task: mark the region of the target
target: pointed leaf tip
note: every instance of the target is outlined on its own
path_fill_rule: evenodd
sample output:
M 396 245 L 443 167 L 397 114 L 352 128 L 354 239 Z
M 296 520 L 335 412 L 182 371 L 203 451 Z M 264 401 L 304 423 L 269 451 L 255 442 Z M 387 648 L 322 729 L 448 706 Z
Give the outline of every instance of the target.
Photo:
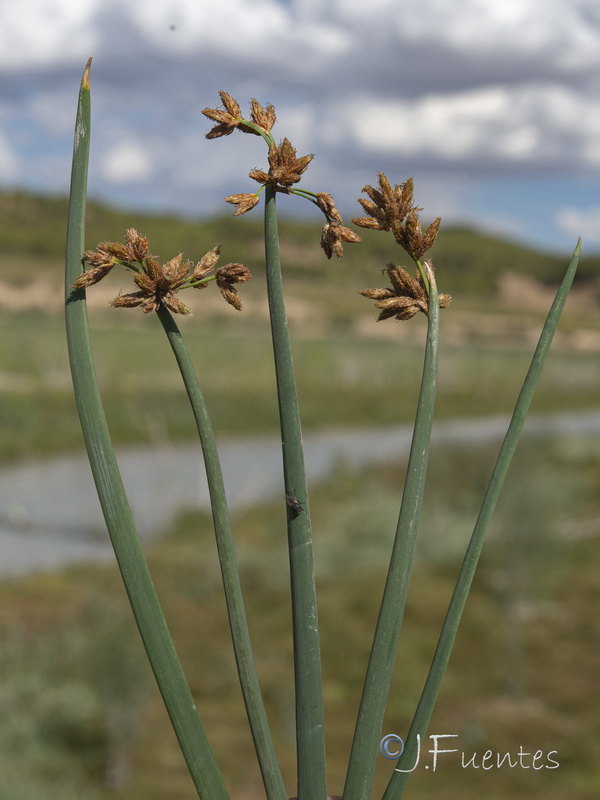
M 84 71 L 82 79 L 82 88 L 86 90 L 90 89 L 89 77 L 92 60 L 92 57 L 90 57 L 87 62 Z

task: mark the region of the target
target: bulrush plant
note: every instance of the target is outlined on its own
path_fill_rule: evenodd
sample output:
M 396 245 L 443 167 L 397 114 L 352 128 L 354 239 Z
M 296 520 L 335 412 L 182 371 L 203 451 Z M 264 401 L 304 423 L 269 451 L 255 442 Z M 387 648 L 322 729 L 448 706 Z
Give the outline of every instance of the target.
M 124 268 L 133 278 L 134 290 L 117 296 L 111 304 L 117 308 L 135 308 L 157 315 L 174 353 L 195 419 L 206 469 L 214 526 L 236 664 L 267 800 L 285 800 L 288 796 L 277 759 L 253 659 L 220 463 L 209 415 L 187 348 L 172 315 L 191 313 L 181 296 L 186 289 L 205 290 L 213 281 L 233 309 L 242 309 L 237 287 L 251 278 L 247 268 L 235 262 L 219 267 L 220 247 L 216 246 L 194 263 L 177 254 L 162 264 L 151 252 L 149 241 L 132 227 L 125 232 L 124 243 L 101 242 L 95 250 L 84 251 L 84 226 L 90 133 L 90 59 L 81 82 L 75 134 L 66 255 L 66 326 L 75 395 L 91 466 L 120 571 L 149 660 L 197 792 L 205 800 L 226 800 L 229 796 L 176 653 L 139 542 L 119 472 L 100 397 L 88 328 L 85 291 L 115 268 Z M 220 93 L 223 108 L 207 108 L 202 112 L 215 123 L 206 138 L 217 139 L 236 132 L 262 137 L 267 147 L 268 167 L 249 172 L 259 189 L 226 197 L 238 216 L 254 209 L 264 199 L 265 262 L 281 432 L 284 487 L 281 502 L 286 515 L 291 584 L 297 755 L 297 797 L 301 800 L 323 800 L 327 797 L 324 722 L 319 632 L 313 561 L 312 530 L 297 393 L 285 308 L 277 222 L 277 194 L 293 195 L 312 202 L 324 216 L 320 245 L 328 258 L 342 258 L 344 244 L 359 244 L 360 236 L 344 224 L 331 194 L 297 188 L 314 156 L 299 156 L 287 137 L 278 144 L 271 133 L 277 117 L 274 108 L 252 100 L 249 118 L 243 116 L 239 105 L 227 92 Z M 366 800 L 370 794 L 413 561 L 425 482 L 437 381 L 440 308 L 448 307 L 450 296 L 438 292 L 436 274 L 427 255 L 437 236 L 441 220 L 437 219 L 423 232 L 410 180 L 395 186 L 380 172 L 377 187 L 364 186 L 361 204 L 366 216 L 354 219 L 355 226 L 388 232 L 413 264 L 414 272 L 389 262 L 384 270 L 390 286 L 361 290 L 362 295 L 375 302 L 379 320 L 408 320 L 420 312 L 428 318 L 422 381 L 397 527 L 358 714 L 343 794 L 344 800 Z M 432 714 L 489 523 L 578 263 L 579 243 L 545 324 L 497 460 L 466 554 L 401 756 L 384 794 L 385 800 L 401 797 Z

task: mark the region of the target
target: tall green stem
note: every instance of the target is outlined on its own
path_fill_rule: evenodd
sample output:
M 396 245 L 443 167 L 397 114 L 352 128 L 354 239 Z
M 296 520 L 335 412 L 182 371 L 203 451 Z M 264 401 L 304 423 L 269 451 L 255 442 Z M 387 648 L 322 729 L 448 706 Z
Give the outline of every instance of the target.
M 384 795 L 384 800 L 397 800 L 401 797 L 414 765 L 418 750 L 418 737 L 424 738 L 434 708 L 481 552 L 486 534 L 523 427 L 539 377 L 578 265 L 580 246 L 579 242 L 547 318 L 529 369 L 514 410 L 509 427 L 499 453 L 465 557 L 440 635 L 428 676 L 408 734 L 404 749 Z
M 266 188 L 265 225 L 266 271 L 278 397 L 283 456 L 284 483 L 286 494 L 297 498 L 301 508 L 287 507 L 287 522 L 291 584 L 294 650 L 298 778 L 298 800 L 325 800 L 326 792 L 324 722 L 320 651 L 311 528 L 298 401 L 284 301 L 276 209 L 276 194 L 272 186 Z
M 438 359 L 439 323 L 438 293 L 432 272 L 429 277 L 430 293 L 427 338 L 421 387 L 404 489 L 394 544 L 361 699 L 344 790 L 344 800 L 367 800 L 370 794 L 383 721 L 400 633 L 412 567 L 425 481 L 435 401 Z
M 76 400 L 85 442 L 100 501 L 119 567 L 132 608 L 150 663 L 199 797 L 209 800 L 229 800 L 229 796 L 197 712 L 164 618 L 136 532 L 119 471 L 98 388 L 88 326 L 85 289 L 73 290 L 72 285 L 81 272 L 84 243 L 85 211 L 91 116 L 88 62 L 81 85 L 76 123 L 68 221 L 66 260 L 66 319 L 68 348 Z
M 192 408 L 201 443 L 206 471 L 216 538 L 236 662 L 248 718 L 267 796 L 271 800 L 287 800 L 287 794 L 276 756 L 254 662 L 241 587 L 221 467 L 212 425 L 196 373 L 183 338 L 171 314 L 165 307 L 161 306 L 157 313 L 177 361 Z

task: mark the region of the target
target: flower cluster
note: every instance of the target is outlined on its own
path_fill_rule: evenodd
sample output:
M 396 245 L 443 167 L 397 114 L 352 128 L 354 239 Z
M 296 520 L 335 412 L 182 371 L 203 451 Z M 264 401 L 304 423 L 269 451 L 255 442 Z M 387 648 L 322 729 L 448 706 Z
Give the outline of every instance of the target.
M 421 228 L 419 213 L 422 209 L 412 204 L 414 187 L 412 179 L 408 179 L 404 184 L 392 186 L 384 173 L 379 173 L 379 189 L 366 185 L 363 190 L 370 199 L 360 198 L 359 201 L 368 216 L 354 219 L 351 221 L 360 227 L 391 232 L 399 245 L 417 262 L 433 245 L 437 237 L 441 222 L 441 218 L 436 218 L 424 234 Z
M 383 173 L 379 173 L 379 188 L 368 185 L 363 188 L 369 199 L 359 198 L 359 202 L 368 216 L 353 219 L 354 224 L 366 228 L 391 232 L 397 242 L 413 260 L 417 267 L 415 279 L 405 269 L 389 263 L 386 268 L 392 285 L 390 288 L 361 290 L 359 294 L 377 301 L 375 305 L 380 311 L 378 321 L 394 317 L 398 320 L 410 319 L 420 311 L 427 314 L 429 309 L 430 286 L 436 280 L 431 261 L 421 263 L 420 259 L 433 245 L 437 237 L 441 222 L 441 218 L 436 218 L 423 233 L 418 213 L 423 210 L 413 204 L 414 185 L 411 178 L 402 184 L 393 186 Z M 440 308 L 447 307 L 451 300 L 448 294 L 438 294 Z
M 219 92 L 224 109 L 204 109 L 202 113 L 209 118 L 217 123 L 206 135 L 207 139 L 219 138 L 231 134 L 237 127 L 244 132 L 259 135 L 268 134 L 276 121 L 276 114 L 273 106 L 269 104 L 265 110 L 255 98 L 251 102 L 251 123 L 243 118 L 239 104 L 226 91 Z
M 120 294 L 110 303 L 114 307 L 140 307 L 146 313 L 158 310 L 161 305 L 175 313 L 190 314 L 190 309 L 176 296 L 179 291 L 186 288 L 203 289 L 214 279 L 224 299 L 237 310 L 241 310 L 242 304 L 234 284 L 246 282 L 251 278 L 249 271 L 242 264 L 230 263 L 214 271 L 221 251 L 218 245 L 204 255 L 196 265 L 179 254 L 163 264 L 149 252 L 148 239 L 131 227 L 125 233 L 125 243 L 101 242 L 94 251 L 85 251 L 82 261 L 90 267 L 80 275 L 73 285 L 76 290 L 99 282 L 117 265 L 123 266 L 131 272 L 138 291 L 126 294 Z
M 226 92 L 220 91 L 223 109 L 205 108 L 202 113 L 217 124 L 206 134 L 206 138 L 212 139 L 231 134 L 235 129 L 262 136 L 268 144 L 268 170 L 253 169 L 248 176 L 262 185 L 256 193 L 235 193 L 224 199 L 237 207 L 234 216 L 242 215 L 256 206 L 259 201 L 259 194 L 265 186 L 270 186 L 274 191 L 302 196 L 317 205 L 326 217 L 321 239 L 321 245 L 328 259 L 335 255 L 339 258 L 343 257 L 343 243 L 356 243 L 361 241 L 360 236 L 342 224 L 343 220 L 336 207 L 332 195 L 325 193 L 316 193 L 291 188 L 299 181 L 313 158 L 312 154 L 298 157 L 289 139 L 285 138 L 277 145 L 270 132 L 276 120 L 275 108 L 269 104 L 266 109 L 256 100 L 252 98 L 250 120 L 244 119 L 239 104 Z
M 364 289 L 358 293 L 376 301 L 375 305 L 380 311 L 378 321 L 394 317 L 398 320 L 406 320 L 412 318 L 420 311 L 427 314 L 429 307 L 429 297 L 421 272 L 417 270 L 415 279 L 402 267 L 398 267 L 391 263 L 385 266 L 393 288 L 371 289 Z M 448 294 L 439 294 L 439 304 L 441 308 L 447 307 L 452 299 Z M 423 265 L 428 278 L 433 277 L 433 268 L 430 262 L 426 261 Z

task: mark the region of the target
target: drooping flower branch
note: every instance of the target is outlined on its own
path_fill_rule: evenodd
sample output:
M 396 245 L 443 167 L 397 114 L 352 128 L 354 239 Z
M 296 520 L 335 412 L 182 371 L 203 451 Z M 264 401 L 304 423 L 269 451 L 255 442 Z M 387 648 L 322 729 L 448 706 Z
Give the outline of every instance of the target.
M 248 176 L 260 184 L 260 189 L 253 193 L 236 193 L 224 198 L 228 203 L 237 206 L 234 216 L 239 216 L 249 211 L 259 203 L 260 195 L 265 187 L 269 186 L 276 192 L 296 195 L 307 199 L 319 208 L 326 218 L 321 237 L 321 245 L 327 257 L 343 258 L 343 243 L 359 243 L 362 239 L 358 234 L 346 227 L 331 195 L 324 192 L 316 193 L 301 189 L 293 188 L 300 180 L 314 156 L 310 154 L 298 157 L 295 149 L 287 137 L 277 144 L 270 131 L 276 120 L 276 112 L 271 104 L 266 109 L 254 98 L 251 102 L 250 120 L 243 118 L 239 104 L 226 92 L 220 91 L 223 109 L 205 108 L 202 113 L 217 124 L 206 134 L 206 138 L 211 139 L 229 135 L 235 130 L 262 136 L 268 146 L 268 170 L 252 169 Z

